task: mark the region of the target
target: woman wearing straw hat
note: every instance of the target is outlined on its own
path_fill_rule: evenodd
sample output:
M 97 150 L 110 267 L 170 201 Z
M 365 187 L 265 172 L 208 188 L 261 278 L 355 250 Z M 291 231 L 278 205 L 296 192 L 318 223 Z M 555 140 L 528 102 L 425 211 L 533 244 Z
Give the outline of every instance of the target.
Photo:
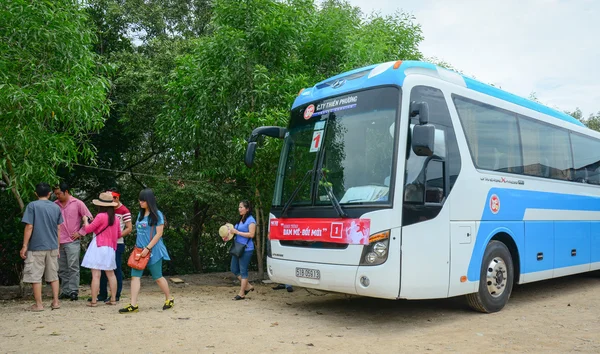
M 112 305 L 116 305 L 116 301 L 115 297 L 117 285 L 117 281 L 114 272 L 116 268 L 115 253 L 117 245 L 117 240 L 121 234 L 120 224 L 115 221 L 115 215 L 114 206 L 118 205 L 113 200 L 111 192 L 100 193 L 99 199 L 95 199 L 91 202 L 98 207 L 98 214 L 90 225 L 87 217 L 83 218 L 84 227 L 78 232 L 82 235 L 94 232 L 95 236 L 88 247 L 82 262 L 82 266 L 91 269 L 92 273 L 91 291 L 92 299 L 88 306 L 93 307 L 97 306 L 97 297 L 100 283 L 101 271 L 105 271 L 108 279 L 111 292 L 111 299 L 105 304 Z

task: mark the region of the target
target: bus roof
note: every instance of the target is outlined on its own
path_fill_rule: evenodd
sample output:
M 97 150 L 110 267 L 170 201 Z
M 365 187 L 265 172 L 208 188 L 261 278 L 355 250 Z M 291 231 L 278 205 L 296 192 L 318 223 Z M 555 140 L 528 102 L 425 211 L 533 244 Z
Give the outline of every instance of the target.
M 417 73 L 438 78 L 502 100 L 516 104 L 579 126 L 585 126 L 584 124 L 569 115 L 538 103 L 518 96 L 484 83 L 430 63 L 415 61 L 403 61 L 398 68 L 394 65 L 400 62 L 390 62 L 364 67 L 343 73 L 320 82 L 313 86 L 302 91 L 293 104 L 293 108 L 315 101 L 364 88 L 393 84 L 401 87 L 407 75 Z

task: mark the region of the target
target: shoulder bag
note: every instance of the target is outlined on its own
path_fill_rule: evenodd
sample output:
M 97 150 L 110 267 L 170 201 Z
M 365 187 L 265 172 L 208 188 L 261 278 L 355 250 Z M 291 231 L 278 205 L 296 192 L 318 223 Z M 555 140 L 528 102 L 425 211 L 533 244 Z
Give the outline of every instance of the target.
M 151 251 L 149 251 L 145 258 L 141 256 L 144 248 L 134 247 L 134 248 L 128 260 L 128 266 L 134 269 L 141 270 L 145 269 L 150 259 L 151 255 Z M 150 238 L 150 243 L 153 238 L 152 232 L 155 228 L 151 227 Z
M 241 257 L 245 251 L 247 246 L 250 239 L 251 238 L 246 238 L 246 243 L 244 244 L 236 242 L 238 235 L 236 235 L 230 248 L 229 252 L 232 256 Z M 236 227 L 239 225 L 238 223 Z

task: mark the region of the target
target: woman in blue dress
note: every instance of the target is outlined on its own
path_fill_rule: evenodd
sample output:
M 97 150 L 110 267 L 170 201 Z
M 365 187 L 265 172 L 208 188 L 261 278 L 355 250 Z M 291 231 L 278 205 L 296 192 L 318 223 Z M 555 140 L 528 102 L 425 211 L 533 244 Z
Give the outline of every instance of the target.
M 254 251 L 254 245 L 252 239 L 254 238 L 256 230 L 256 221 L 252 215 L 251 216 L 252 209 L 249 201 L 245 200 L 240 202 L 238 208 L 240 216 L 240 221 L 229 232 L 237 236 L 235 236 L 234 242 L 240 243 L 246 245 L 245 251 L 241 257 L 239 257 L 232 255 L 231 264 L 231 270 L 240 281 L 241 285 L 238 295 L 235 296 L 233 300 L 243 300 L 248 293 L 249 292 L 255 289 L 248 283 L 248 267 Z
M 170 260 L 166 247 L 162 239 L 164 228 L 164 218 L 162 212 L 158 210 L 155 195 L 151 189 L 145 189 L 140 192 L 139 199 L 140 211 L 136 221 L 136 228 L 137 232 L 136 241 L 136 247 L 143 248 L 142 257 L 144 257 L 151 253 L 147 268 L 165 296 L 165 301 L 163 307 L 163 311 L 172 308 L 175 300 L 171 297 L 168 283 L 162 274 L 162 260 Z M 138 312 L 138 296 L 141 286 L 140 279 L 144 271 L 131 268 L 131 303 L 127 306 L 119 310 L 120 313 Z

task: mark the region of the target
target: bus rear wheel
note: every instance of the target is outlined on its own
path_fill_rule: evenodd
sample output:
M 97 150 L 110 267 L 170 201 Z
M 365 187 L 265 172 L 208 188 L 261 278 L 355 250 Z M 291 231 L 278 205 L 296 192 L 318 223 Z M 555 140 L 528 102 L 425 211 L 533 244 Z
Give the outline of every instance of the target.
M 470 307 L 477 311 L 485 313 L 491 313 L 499 311 L 506 305 L 512 292 L 514 272 L 511 254 L 505 244 L 499 241 L 492 240 L 487 246 L 484 255 L 480 275 L 480 279 L 478 292 L 465 296 Z

